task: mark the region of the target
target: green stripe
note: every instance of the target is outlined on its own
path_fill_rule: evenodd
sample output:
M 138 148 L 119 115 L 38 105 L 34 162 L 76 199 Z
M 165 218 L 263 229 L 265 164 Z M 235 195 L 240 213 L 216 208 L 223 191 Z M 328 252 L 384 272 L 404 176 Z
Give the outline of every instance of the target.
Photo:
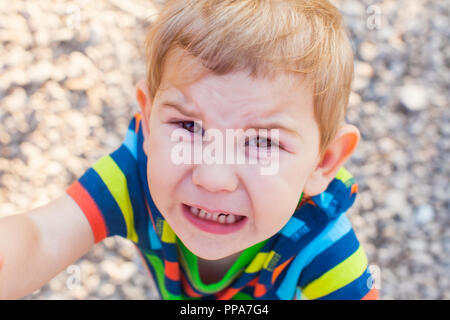
M 231 298 L 231 300 L 254 300 L 251 295 L 250 295 L 242 292 L 238 292 L 236 295 Z
M 109 155 L 103 157 L 96 162 L 92 167 L 99 175 L 120 208 L 126 224 L 127 230 L 127 238 L 138 244 L 138 237 L 134 225 L 134 218 L 132 205 L 129 196 L 126 177 L 113 159 Z
M 155 255 L 148 253 L 144 253 L 148 260 L 154 268 L 157 279 L 158 285 L 163 299 L 166 300 L 183 300 L 182 296 L 180 296 L 174 295 L 168 292 L 165 286 L 164 279 L 165 275 L 164 268 L 163 264 L 160 258 Z
M 180 239 L 177 236 L 177 242 L 178 246 L 181 250 L 180 261 L 182 264 L 192 285 L 199 291 L 208 294 L 215 293 L 225 288 L 238 276 L 244 271 L 244 267 L 252 261 L 268 240 L 267 239 L 244 250 L 222 279 L 216 283 L 208 284 L 204 284 L 201 280 L 198 268 L 198 263 L 197 256 L 187 249 Z

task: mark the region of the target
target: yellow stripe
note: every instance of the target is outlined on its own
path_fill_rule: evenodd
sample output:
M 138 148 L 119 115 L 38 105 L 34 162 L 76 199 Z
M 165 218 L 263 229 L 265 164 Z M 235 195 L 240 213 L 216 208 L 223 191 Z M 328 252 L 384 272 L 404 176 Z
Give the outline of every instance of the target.
M 176 239 L 176 236 L 174 232 L 165 220 L 163 223 L 163 229 L 162 233 L 161 240 L 166 243 L 175 243 Z
M 253 260 L 245 270 L 245 272 L 250 273 L 252 273 L 260 271 L 262 269 L 265 262 L 267 258 L 268 254 L 267 252 L 259 252 Z
M 127 230 L 127 238 L 136 243 L 138 242 L 138 237 L 134 225 L 134 219 L 133 210 L 129 196 L 126 178 L 121 169 L 117 165 L 113 159 L 109 155 L 103 157 L 96 162 L 92 167 L 99 175 L 105 184 L 120 208 L 126 224 Z
M 343 287 L 351 282 L 361 276 L 367 267 L 368 263 L 367 258 L 361 246 L 348 258 L 324 274 L 319 278 L 315 280 L 305 287 L 302 293 L 305 296 L 309 299 L 316 299 L 324 296 Z
M 348 171 L 343 167 L 341 167 L 338 171 L 337 176 L 336 174 L 336 179 L 340 180 L 344 183 L 353 177 L 349 171 Z
M 263 263 L 263 268 L 266 269 L 267 269 L 267 268 L 275 253 L 276 252 L 272 250 L 272 251 L 269 252 L 268 257 L 267 255 L 264 265 Z

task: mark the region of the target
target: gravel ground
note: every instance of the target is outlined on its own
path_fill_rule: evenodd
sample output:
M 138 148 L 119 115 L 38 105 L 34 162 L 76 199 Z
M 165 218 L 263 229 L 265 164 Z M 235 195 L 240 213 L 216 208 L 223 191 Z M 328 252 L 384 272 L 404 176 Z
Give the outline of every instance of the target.
M 450 243 L 449 212 L 450 142 L 449 83 L 450 71 L 449 20 L 450 2 L 435 0 L 387 0 L 383 1 L 333 0 L 334 4 L 341 10 L 351 34 L 355 55 L 355 77 L 347 120 L 360 128 L 362 140 L 355 154 L 346 166 L 355 177 L 359 185 L 359 196 L 348 214 L 365 249 L 375 274 L 382 299 L 450 299 L 449 266 Z M 134 96 L 134 83 L 145 76 L 143 45 L 144 33 L 158 11 L 155 2 L 142 0 L 50 1 L 0 0 L 0 215 L 4 216 L 25 211 L 44 204 L 62 194 L 67 187 L 100 157 L 113 151 L 120 145 L 132 114 L 138 109 Z M 132 243 L 119 238 L 108 238 L 39 290 L 23 299 L 158 299 L 153 282 L 148 276 Z

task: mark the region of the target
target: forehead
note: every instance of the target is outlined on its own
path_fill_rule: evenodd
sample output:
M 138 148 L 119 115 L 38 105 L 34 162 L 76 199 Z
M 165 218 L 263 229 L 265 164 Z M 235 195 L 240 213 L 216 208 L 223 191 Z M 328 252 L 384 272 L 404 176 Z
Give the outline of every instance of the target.
M 301 125 L 302 120 L 313 119 L 313 98 L 311 86 L 305 77 L 298 75 L 294 77 L 288 74 L 280 73 L 273 77 L 257 78 L 250 77 L 249 71 L 234 72 L 223 75 L 215 75 L 205 68 L 198 59 L 178 50 L 169 55 L 166 61 L 160 88 L 157 95 L 166 98 L 177 98 L 180 103 L 186 104 L 203 113 L 208 113 L 216 119 L 220 117 L 223 121 L 230 121 L 230 126 L 233 119 L 239 119 L 244 120 L 269 116 L 282 116 L 292 122 L 296 122 L 297 126 Z

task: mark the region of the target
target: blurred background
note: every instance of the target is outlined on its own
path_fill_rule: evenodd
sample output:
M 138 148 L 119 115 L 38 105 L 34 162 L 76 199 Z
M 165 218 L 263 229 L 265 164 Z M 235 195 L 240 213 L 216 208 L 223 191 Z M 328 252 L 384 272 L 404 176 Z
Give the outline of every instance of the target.
M 450 2 L 435 0 L 332 0 L 342 13 L 351 35 L 355 57 L 355 74 L 347 121 L 359 127 L 362 139 L 356 153 L 346 165 L 359 185 L 359 193 L 348 215 L 367 254 L 382 299 L 450 299 L 450 235 L 449 222 L 450 138 L 449 85 L 450 71 L 449 20 Z M 134 87 L 137 80 L 145 77 L 144 43 L 145 31 L 157 15 L 161 1 L 139 0 L 83 0 L 77 1 L 55 0 L 0 0 L 0 216 L 15 214 L 43 205 L 60 195 L 99 158 L 115 150 L 122 142 L 132 115 L 138 110 Z M 158 299 L 153 282 L 147 275 L 133 244 L 120 238 L 108 238 L 43 287 L 23 299 Z

